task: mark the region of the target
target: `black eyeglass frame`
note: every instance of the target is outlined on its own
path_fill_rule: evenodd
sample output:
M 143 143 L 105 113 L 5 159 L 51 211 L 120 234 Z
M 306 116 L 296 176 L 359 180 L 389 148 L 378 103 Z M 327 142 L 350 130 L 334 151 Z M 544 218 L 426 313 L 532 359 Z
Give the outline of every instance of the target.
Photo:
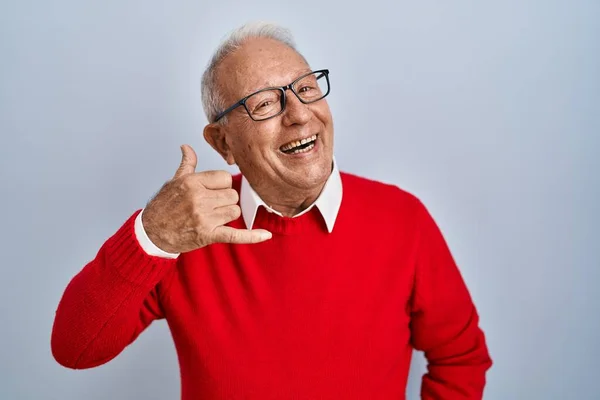
M 270 87 L 259 90 L 243 98 L 217 115 L 214 120 L 215 124 L 226 115 L 235 109 L 240 106 L 244 106 L 247 113 L 250 118 L 255 121 L 263 121 L 278 116 L 284 112 L 286 105 L 286 93 L 287 89 L 291 90 L 298 99 L 304 104 L 309 104 L 324 99 L 330 92 L 331 88 L 329 78 L 329 70 L 327 69 L 318 70 L 312 71 L 303 75 L 296 79 L 291 83 L 287 85 L 279 87 Z M 271 90 L 279 90 L 283 94 L 280 96 L 281 110 L 277 113 L 269 117 L 258 119 L 254 118 L 251 113 L 246 104 L 247 100 L 251 97 L 259 93 Z M 316 73 L 321 73 L 325 76 L 327 83 L 327 92 L 321 97 L 317 99 L 309 101 L 303 100 L 298 94 L 293 87 L 298 82 L 306 77 Z

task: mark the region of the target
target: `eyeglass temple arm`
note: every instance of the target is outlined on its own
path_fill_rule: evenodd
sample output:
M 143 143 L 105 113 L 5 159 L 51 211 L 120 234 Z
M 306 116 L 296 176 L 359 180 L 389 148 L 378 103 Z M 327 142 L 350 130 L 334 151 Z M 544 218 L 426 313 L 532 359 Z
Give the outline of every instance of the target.
M 239 101 L 220 113 L 215 117 L 215 121 L 213 122 L 216 122 L 222 118 L 227 114 L 232 111 L 236 108 L 244 104 L 246 98 L 244 98 Z

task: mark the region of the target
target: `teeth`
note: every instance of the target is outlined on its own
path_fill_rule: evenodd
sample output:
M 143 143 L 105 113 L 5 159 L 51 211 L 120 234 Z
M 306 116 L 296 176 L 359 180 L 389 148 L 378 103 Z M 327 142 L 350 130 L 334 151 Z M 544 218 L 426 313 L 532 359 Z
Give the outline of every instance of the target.
M 305 148 L 296 150 L 289 154 L 297 154 L 306 152 L 311 150 L 316 145 L 312 144 Z
M 297 141 L 291 142 L 281 147 L 281 150 L 286 151 L 302 145 L 316 140 L 317 136 L 318 135 L 312 135 L 314 136 Z M 313 148 L 310 146 L 307 149 Z M 296 152 L 296 151 L 292 153 L 293 154 L 297 153 Z

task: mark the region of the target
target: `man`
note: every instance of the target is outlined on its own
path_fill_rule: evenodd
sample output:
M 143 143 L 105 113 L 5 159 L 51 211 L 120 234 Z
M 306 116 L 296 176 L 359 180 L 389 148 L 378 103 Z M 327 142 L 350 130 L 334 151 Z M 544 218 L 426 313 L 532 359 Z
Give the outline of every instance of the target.
M 339 172 L 333 156 L 333 120 L 325 97 L 330 91 L 328 70 L 313 71 L 295 48 L 288 31 L 273 25 L 255 24 L 239 28 L 217 50 L 203 77 L 203 102 L 209 122 L 204 131 L 205 140 L 231 165 L 237 164 L 242 174 L 233 176 L 223 171 L 196 172 L 197 158 L 192 148 L 184 144 L 179 169 L 143 210 L 136 211 L 69 284 L 58 307 L 52 335 L 52 351 L 58 363 L 71 368 L 88 368 L 103 364 L 115 357 L 155 319 L 167 318 L 180 361 L 182 399 L 403 399 L 413 347 L 425 352 L 429 367 L 422 384 L 422 399 L 481 399 L 490 360 L 473 302 L 441 234 L 429 213 L 417 198 L 396 187 Z

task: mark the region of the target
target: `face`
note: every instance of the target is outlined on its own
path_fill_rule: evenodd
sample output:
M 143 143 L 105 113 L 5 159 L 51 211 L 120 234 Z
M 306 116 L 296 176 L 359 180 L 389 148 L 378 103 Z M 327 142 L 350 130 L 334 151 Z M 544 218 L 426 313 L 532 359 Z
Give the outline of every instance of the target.
M 229 164 L 237 164 L 240 170 L 256 190 L 275 191 L 281 195 L 293 195 L 295 190 L 299 194 L 321 188 L 331 173 L 333 150 L 333 121 L 326 98 L 310 104 L 304 104 L 288 89 L 286 95 L 286 108 L 282 114 L 264 121 L 253 121 L 242 105 L 227 115 L 227 121 L 223 124 L 210 124 L 205 130 L 205 138 L 224 158 Z M 262 38 L 248 40 L 239 50 L 224 59 L 217 71 L 221 91 L 227 105 L 235 103 L 240 99 L 260 89 L 287 85 L 305 73 L 310 72 L 310 68 L 297 52 L 278 41 Z M 315 145 L 311 150 L 294 154 L 285 151 L 291 143 L 316 136 Z

